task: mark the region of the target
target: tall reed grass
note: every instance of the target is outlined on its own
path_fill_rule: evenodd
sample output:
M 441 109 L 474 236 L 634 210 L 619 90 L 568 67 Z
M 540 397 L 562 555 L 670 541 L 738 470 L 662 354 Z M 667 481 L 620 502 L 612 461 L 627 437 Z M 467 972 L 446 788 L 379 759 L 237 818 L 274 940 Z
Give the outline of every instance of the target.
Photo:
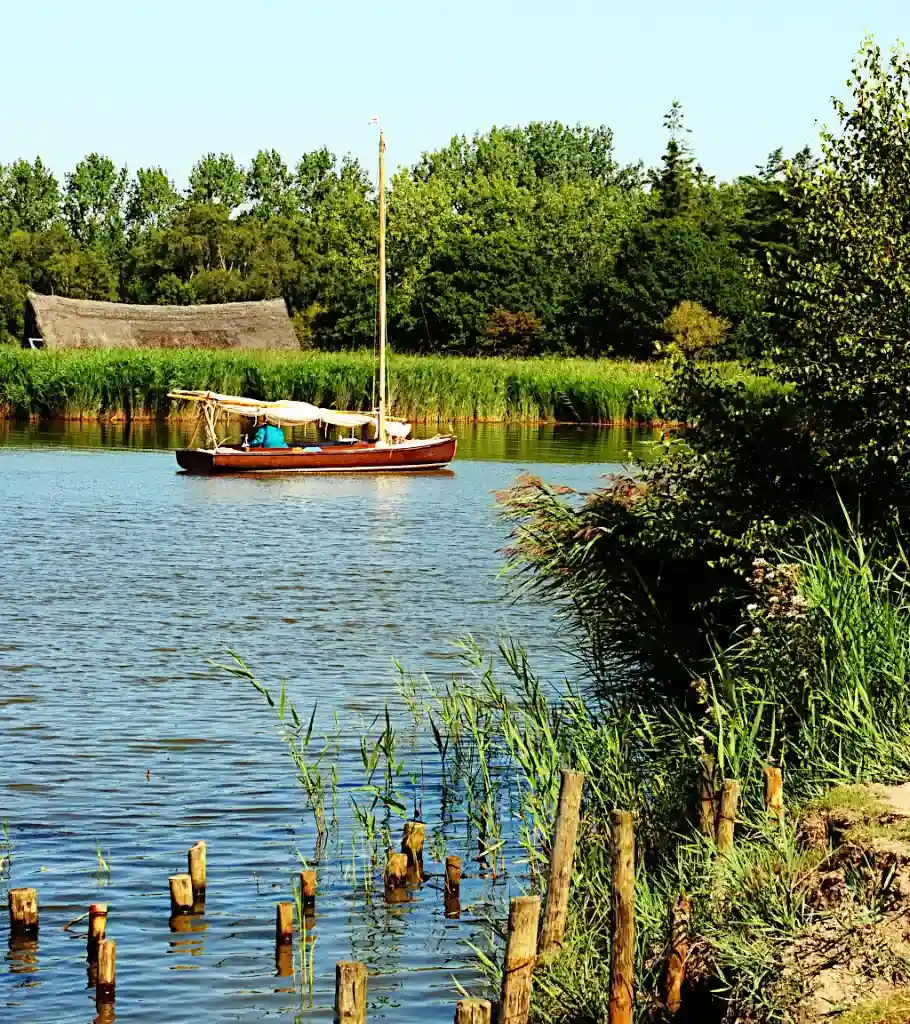
M 0 347 L 0 407 L 8 416 L 90 418 L 115 415 L 130 418 L 162 418 L 196 414 L 166 398 L 172 388 L 203 389 L 264 399 L 289 398 L 334 408 L 369 409 L 374 403 L 374 358 L 370 351 L 279 353 L 224 352 L 205 350 L 99 350 L 37 351 Z M 550 421 L 588 423 L 648 422 L 659 419 L 660 369 L 656 364 L 569 358 L 510 359 L 395 355 L 390 361 L 390 400 L 394 413 L 416 421 L 479 420 L 506 422 Z M 758 394 L 768 383 L 750 376 L 747 383 Z M 724 371 L 735 377 L 742 372 L 732 363 Z
M 840 533 L 824 529 L 774 564 L 757 564 L 750 623 L 741 642 L 717 655 L 715 672 L 694 684 L 700 699 L 675 707 L 645 706 L 621 692 L 598 699 L 568 687 L 550 688 L 535 676 L 519 647 L 501 649 L 509 678 L 499 682 L 492 662 L 468 644 L 467 668 L 441 688 L 428 679 L 410 681 L 408 703 L 429 715 L 470 817 L 490 821 L 488 779 L 495 779 L 495 813 L 516 819 L 531 888 L 541 887 L 562 765 L 586 773 L 584 806 L 565 954 L 535 976 L 535 1020 L 573 1022 L 606 1019 L 610 970 L 610 811 L 618 806 L 634 811 L 638 849 L 636 885 L 638 1018 L 644 1021 L 659 1003 L 666 952 L 668 908 L 683 891 L 693 900 L 693 948 L 687 1019 L 776 1021 L 796 1019 L 812 985 L 787 965 L 796 949 L 810 950 L 820 921 L 830 922 L 823 942 L 847 945 L 864 929 L 885 926 L 899 896 L 894 875 L 852 851 L 834 928 L 819 873 L 833 868 L 831 850 L 801 841 L 800 805 L 811 805 L 834 784 L 905 780 L 910 774 L 910 560 L 903 554 L 885 559 L 853 529 Z M 699 761 L 705 751 L 716 759 L 720 777 L 738 778 L 744 789 L 735 848 L 722 858 L 696 828 Z M 769 818 L 763 804 L 764 766 L 775 762 L 783 767 L 788 803 L 785 823 Z M 894 959 L 883 954 L 864 968 L 887 985 Z M 480 953 L 492 983 L 501 970 L 493 955 Z

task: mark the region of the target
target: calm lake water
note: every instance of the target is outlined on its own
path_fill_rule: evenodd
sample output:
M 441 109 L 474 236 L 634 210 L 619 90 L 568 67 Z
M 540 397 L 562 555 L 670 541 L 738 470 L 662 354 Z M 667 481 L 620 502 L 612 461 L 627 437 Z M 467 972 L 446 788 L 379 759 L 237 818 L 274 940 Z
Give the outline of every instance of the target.
M 526 469 L 556 483 L 589 490 L 652 435 L 568 428 L 480 427 L 463 430 L 454 471 L 445 474 L 200 478 L 178 474 L 170 447 L 187 439 L 184 430 L 159 426 L 0 425 L 0 736 L 0 822 L 7 821 L 13 847 L 8 885 L 37 887 L 42 909 L 37 947 L 8 946 L 5 914 L 0 925 L 0 1020 L 46 1023 L 92 1021 L 96 1012 L 86 976 L 84 922 L 62 929 L 94 900 L 109 903 L 108 936 L 117 940 L 117 1020 L 138 1022 L 331 1020 L 335 961 L 364 960 L 370 969 L 370 1022 L 450 1021 L 458 994 L 453 978 L 474 985 L 465 942 L 485 932 L 480 908 L 501 906 L 523 886 L 518 868 L 494 885 L 478 877 L 464 880 L 460 919 L 445 918 L 439 881 L 412 890 L 407 902 L 388 905 L 349 843 L 350 795 L 362 779 L 358 741 L 387 705 L 400 731 L 400 755 L 417 774 L 436 757 L 426 736 L 410 726 L 397 690 L 396 658 L 410 669 L 443 676 L 454 669 L 454 639 L 469 633 L 486 645 L 507 633 L 526 643 L 538 672 L 556 683 L 575 667 L 557 639 L 552 613 L 538 605 L 506 602 L 499 574 L 505 530 L 492 511 L 493 493 Z M 339 733 L 338 829 L 317 863 L 315 826 L 271 710 L 249 684 L 212 667 L 230 648 L 242 654 L 264 683 L 277 688 L 283 678 L 301 711 L 316 708 L 316 733 Z M 275 902 L 289 897 L 301 855 L 317 866 L 319 881 L 312 994 L 293 977 L 277 977 L 273 946 Z M 208 841 L 208 897 L 205 914 L 175 932 L 169 927 L 168 876 L 186 870 L 186 849 L 199 838 Z M 458 815 L 438 831 L 449 852 L 461 853 Z M 430 834 L 436 808 L 423 806 Z M 98 872 L 98 847 L 111 869 Z M 419 782 L 401 786 L 418 798 Z

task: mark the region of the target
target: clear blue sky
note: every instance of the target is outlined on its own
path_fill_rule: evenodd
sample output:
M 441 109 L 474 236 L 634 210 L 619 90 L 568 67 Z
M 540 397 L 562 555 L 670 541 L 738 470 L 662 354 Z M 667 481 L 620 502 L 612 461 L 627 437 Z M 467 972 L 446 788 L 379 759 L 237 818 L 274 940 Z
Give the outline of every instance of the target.
M 372 4 L 351 0 L 0 0 L 0 163 L 40 154 L 60 175 L 90 150 L 103 153 L 131 168 L 161 163 L 181 186 L 193 162 L 205 151 L 230 152 L 246 162 L 259 148 L 276 148 L 292 163 L 304 151 L 325 144 L 338 153 L 351 152 L 373 165 L 376 134 L 366 124 L 374 113 L 382 114 L 392 164 L 408 163 L 457 134 L 539 119 L 612 126 L 620 159 L 656 162 L 665 142 L 661 119 L 674 97 L 683 102 L 695 152 L 707 170 L 723 178 L 749 171 L 779 144 L 789 151 L 816 139 L 817 123 L 831 119 L 830 95 L 843 92 L 851 56 L 869 30 L 885 48 L 910 28 L 910 6 L 897 0 L 771 0 L 765 3 L 578 0 L 462 0 L 445 4 L 409 0 Z

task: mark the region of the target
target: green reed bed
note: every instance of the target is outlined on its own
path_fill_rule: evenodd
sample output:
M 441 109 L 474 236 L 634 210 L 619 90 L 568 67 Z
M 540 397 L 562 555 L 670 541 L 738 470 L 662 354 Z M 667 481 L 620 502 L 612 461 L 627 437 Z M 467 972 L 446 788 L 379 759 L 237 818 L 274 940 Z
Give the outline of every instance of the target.
M 336 408 L 369 409 L 374 403 L 374 359 L 371 351 L 284 353 L 244 353 L 201 350 L 100 350 L 40 351 L 0 348 L 0 407 L 11 417 L 86 418 L 121 416 L 129 418 L 163 418 L 196 414 L 166 398 L 172 388 L 205 389 L 266 399 L 290 398 Z M 651 422 L 660 419 L 659 400 L 662 378 L 660 364 L 558 358 L 514 359 L 395 355 L 390 364 L 390 399 L 394 413 L 419 421 L 480 420 L 507 422 L 549 421 L 594 423 Z M 744 378 L 757 395 L 764 385 L 757 378 Z M 742 375 L 741 369 L 731 364 L 726 373 Z

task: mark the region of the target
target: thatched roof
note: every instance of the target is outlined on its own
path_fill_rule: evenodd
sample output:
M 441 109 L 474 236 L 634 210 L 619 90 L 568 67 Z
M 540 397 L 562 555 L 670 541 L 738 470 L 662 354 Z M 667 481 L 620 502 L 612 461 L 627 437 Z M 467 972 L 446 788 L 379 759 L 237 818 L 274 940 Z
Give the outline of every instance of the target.
M 26 304 L 24 344 L 28 345 L 30 339 L 40 338 L 46 348 L 176 348 L 195 347 L 215 349 L 298 350 L 299 345 L 283 300 L 188 306 L 135 305 L 98 301 L 77 300 L 29 293 Z

